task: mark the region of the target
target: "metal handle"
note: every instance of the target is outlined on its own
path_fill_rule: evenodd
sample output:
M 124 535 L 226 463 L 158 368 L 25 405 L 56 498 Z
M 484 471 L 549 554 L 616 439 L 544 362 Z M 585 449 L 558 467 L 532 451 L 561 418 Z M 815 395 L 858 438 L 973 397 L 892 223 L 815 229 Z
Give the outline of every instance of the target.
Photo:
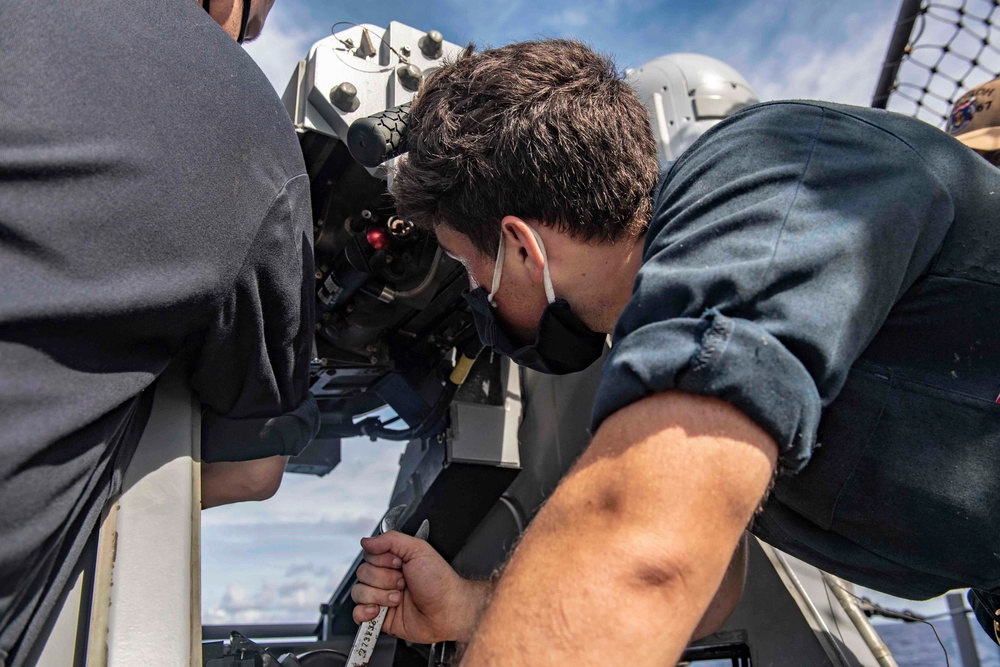
M 351 154 L 357 162 L 366 167 L 372 168 L 406 151 L 407 136 L 406 135 L 409 118 L 410 102 L 355 121 L 351 125 L 347 134 L 347 143 Z

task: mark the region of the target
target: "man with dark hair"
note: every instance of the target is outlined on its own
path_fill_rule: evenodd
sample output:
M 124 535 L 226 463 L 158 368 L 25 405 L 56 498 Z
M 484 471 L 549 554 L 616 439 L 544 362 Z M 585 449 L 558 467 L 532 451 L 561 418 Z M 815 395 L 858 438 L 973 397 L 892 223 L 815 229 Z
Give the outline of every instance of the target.
M 882 111 L 820 102 L 776 102 L 744 108 L 709 130 L 654 183 L 655 152 L 643 108 L 606 60 L 573 42 L 544 40 L 466 55 L 427 79 L 413 106 L 409 154 L 401 162 L 392 187 L 400 214 L 433 229 L 444 250 L 465 263 L 473 287 L 467 294 L 483 342 L 522 364 L 548 373 L 578 371 L 601 355 L 604 333 L 615 334 L 594 407 L 591 444 L 534 519 L 496 585 L 461 580 L 426 543 L 393 532 L 363 542 L 366 563 L 358 569 L 355 621 L 367 621 L 388 604 L 387 631 L 414 641 L 471 640 L 463 665 L 604 664 L 627 646 L 629 665 L 674 664 L 688 640 L 719 629 L 740 597 L 745 567 L 744 530 L 827 571 L 894 595 L 924 599 L 961 586 L 977 588 L 979 619 L 994 639 L 1000 570 L 997 542 L 1000 529 L 1000 280 L 1000 173 L 945 133 L 917 120 Z
M 318 410 L 307 389 L 312 326 L 312 240 L 309 183 L 291 122 L 267 80 L 236 41 L 258 34 L 273 0 L 161 1 L 12 0 L 0 3 L 0 289 L 0 667 L 27 664 L 105 507 L 116 494 L 148 417 L 156 379 L 171 364 L 183 365 L 202 410 L 202 506 L 270 497 L 278 487 L 287 458 L 306 445 L 318 426 Z

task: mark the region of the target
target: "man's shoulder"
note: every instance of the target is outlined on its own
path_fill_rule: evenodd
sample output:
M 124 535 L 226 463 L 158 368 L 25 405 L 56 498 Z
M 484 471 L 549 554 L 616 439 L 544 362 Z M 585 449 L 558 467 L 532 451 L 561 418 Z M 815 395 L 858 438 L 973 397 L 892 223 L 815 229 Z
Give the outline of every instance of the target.
M 56 0 L 46 3 L 16 3 L 1 10 L 0 20 L 5 26 L 5 49 L 0 54 L 4 92 L 0 130 L 17 141 L 19 132 L 57 149 L 70 143 L 106 146 L 106 156 L 118 146 L 129 151 L 118 172 L 137 165 L 145 171 L 174 168 L 219 169 L 226 161 L 238 163 L 266 158 L 272 171 L 255 173 L 280 185 L 305 170 L 289 118 L 271 85 L 250 57 L 193 0 L 170 2 L 146 0 L 124 3 L 96 0 L 84 3 Z M 198 155 L 212 155 L 211 165 L 199 163 Z M 172 156 L 188 155 L 182 162 L 170 164 Z
M 53 300 L 38 307 L 57 309 L 58 289 L 44 290 L 54 257 L 72 265 L 61 272 L 88 278 L 73 287 L 88 294 L 90 280 L 106 283 L 110 265 L 126 285 L 137 286 L 156 274 L 153 265 L 176 276 L 177 301 L 231 284 L 267 216 L 279 216 L 288 234 L 310 233 L 309 190 L 300 184 L 305 168 L 293 127 L 274 90 L 249 56 L 192 0 L 137 0 L 130 2 L 54 0 L 50 3 L 0 3 L 0 25 L 4 26 L 4 49 L 0 49 L 0 198 L 6 222 L 16 233 L 40 239 L 48 253 L 24 253 L 20 247 L 0 243 L 0 265 L 24 277 L 8 301 L 23 303 Z

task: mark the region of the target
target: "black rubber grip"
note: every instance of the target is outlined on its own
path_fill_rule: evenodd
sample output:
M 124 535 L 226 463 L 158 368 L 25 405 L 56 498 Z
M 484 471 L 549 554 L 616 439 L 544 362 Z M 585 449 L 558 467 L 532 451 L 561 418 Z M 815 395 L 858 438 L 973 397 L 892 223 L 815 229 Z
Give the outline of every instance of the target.
M 355 160 L 366 167 L 372 168 L 406 151 L 407 138 L 406 134 L 409 117 L 410 104 L 408 103 L 352 122 L 347 134 L 348 149 Z

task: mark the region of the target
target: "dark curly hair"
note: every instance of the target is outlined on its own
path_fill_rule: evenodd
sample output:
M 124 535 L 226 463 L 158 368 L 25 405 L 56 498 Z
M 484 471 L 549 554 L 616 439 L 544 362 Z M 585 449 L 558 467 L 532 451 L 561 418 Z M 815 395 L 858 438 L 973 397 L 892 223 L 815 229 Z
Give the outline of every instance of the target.
M 651 212 L 651 195 L 659 171 L 656 150 L 646 109 L 610 59 L 573 40 L 544 40 L 518 43 L 474 54 L 472 45 L 462 55 L 427 78 L 412 107 L 408 140 L 409 152 L 399 162 L 391 189 L 400 215 L 427 229 L 443 223 L 468 236 L 479 251 L 491 256 L 497 251 L 500 221 L 508 214 L 556 227 L 580 239 L 611 242 L 635 239 L 646 230 Z

